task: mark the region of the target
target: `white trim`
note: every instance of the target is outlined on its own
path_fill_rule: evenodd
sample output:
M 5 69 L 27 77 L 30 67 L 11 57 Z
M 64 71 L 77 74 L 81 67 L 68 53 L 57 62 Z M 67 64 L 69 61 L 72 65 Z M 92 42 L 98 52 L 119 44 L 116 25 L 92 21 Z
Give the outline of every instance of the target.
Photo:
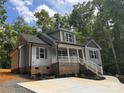
M 60 41 L 63 41 L 63 36 L 64 36 L 61 30 L 60 33 Z
M 69 48 L 67 46 L 67 49 L 68 61 L 70 64 L 70 57 Z
M 91 49 L 87 52 L 89 52 L 89 55 L 90 59 L 99 59 L 98 52 L 97 50 L 93 50 Z
M 76 44 L 76 35 L 74 33 L 74 44 Z
M 39 58 L 35 58 L 38 59 L 46 59 L 45 48 L 44 47 L 40 47 L 36 47 L 36 49 L 38 48 L 39 50 Z M 40 54 L 40 49 L 44 49 L 44 53 L 41 54 L 44 54 L 44 58 L 41 58 L 40 56 L 41 52 Z M 37 57 L 37 53 L 36 54 Z M 36 51 L 37 52 L 37 50 Z
M 75 50 L 77 51 L 77 55 L 78 61 L 79 63 L 79 49 Z
M 26 45 L 24 44 L 17 47 L 20 49 L 24 46 Z
M 101 50 L 101 48 L 93 39 L 91 40 L 85 45 L 88 46 L 88 44 L 92 42 Z

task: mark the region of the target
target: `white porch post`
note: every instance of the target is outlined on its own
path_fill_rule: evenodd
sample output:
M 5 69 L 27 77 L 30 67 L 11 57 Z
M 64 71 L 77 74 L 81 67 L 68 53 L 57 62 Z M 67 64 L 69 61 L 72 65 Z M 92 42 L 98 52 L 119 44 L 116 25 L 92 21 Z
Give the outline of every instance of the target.
M 68 61 L 70 64 L 70 57 L 69 48 L 67 46 L 67 49 Z
M 79 63 L 79 52 L 77 48 L 77 60 Z
M 84 50 L 85 52 L 85 48 L 83 48 L 82 51 L 83 62 L 85 62 L 85 55 L 84 57 L 85 53 Z

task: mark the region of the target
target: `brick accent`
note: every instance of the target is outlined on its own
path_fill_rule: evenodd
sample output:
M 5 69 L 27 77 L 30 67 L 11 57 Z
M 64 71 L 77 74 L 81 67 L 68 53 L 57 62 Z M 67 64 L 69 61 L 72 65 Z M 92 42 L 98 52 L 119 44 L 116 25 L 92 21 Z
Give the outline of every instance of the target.
M 37 73 L 44 74 L 51 74 L 51 67 L 49 66 L 37 66 L 39 67 L 35 66 L 37 67 L 31 67 L 31 73 L 32 75 L 35 74 L 39 74 Z
M 59 74 L 58 65 L 58 63 L 54 63 L 53 65 L 52 63 L 52 70 L 51 68 L 52 74 L 57 75 Z
M 68 74 L 72 74 L 79 73 L 79 69 L 80 69 L 79 63 L 59 63 L 59 74 L 61 75 Z
M 11 72 L 14 73 L 18 73 L 18 68 L 14 68 L 16 69 L 11 69 Z

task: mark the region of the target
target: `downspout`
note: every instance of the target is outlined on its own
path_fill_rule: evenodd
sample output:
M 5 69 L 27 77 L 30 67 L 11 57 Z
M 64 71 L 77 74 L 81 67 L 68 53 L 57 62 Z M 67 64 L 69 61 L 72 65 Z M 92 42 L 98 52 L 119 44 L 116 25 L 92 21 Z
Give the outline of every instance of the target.
M 30 70 L 29 75 L 31 75 L 31 71 L 32 61 L 32 42 L 30 45 L 30 50 L 29 51 L 30 55 L 29 53 L 30 57 Z
M 57 49 L 56 53 L 57 57 L 58 69 L 57 77 L 58 75 L 58 78 L 60 74 L 59 71 L 59 63 L 58 52 L 58 44 L 60 43 L 57 43 Z

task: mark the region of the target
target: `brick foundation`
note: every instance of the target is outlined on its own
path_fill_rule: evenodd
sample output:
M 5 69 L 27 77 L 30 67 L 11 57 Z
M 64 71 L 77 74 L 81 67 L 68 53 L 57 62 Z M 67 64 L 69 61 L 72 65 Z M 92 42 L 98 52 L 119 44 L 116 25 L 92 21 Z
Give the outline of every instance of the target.
M 72 74 L 79 73 L 79 68 L 80 70 L 79 63 L 59 63 L 59 73 L 60 75 L 67 74 Z
M 18 71 L 19 73 L 18 68 L 14 68 L 16 69 L 11 69 L 11 72 L 14 73 L 18 73 Z
M 37 73 L 44 74 L 51 74 L 51 67 L 49 66 L 39 66 L 37 67 L 31 67 L 31 73 L 32 75 L 35 74 L 39 74 Z

